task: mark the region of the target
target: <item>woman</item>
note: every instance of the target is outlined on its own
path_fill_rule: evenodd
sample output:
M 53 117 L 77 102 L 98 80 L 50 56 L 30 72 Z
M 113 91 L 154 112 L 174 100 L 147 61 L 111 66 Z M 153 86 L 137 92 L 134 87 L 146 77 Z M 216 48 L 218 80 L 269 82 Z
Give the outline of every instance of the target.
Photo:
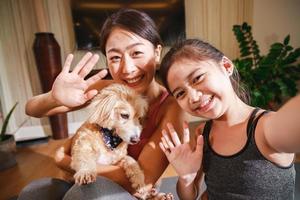
M 183 113 L 173 98 L 169 96 L 167 90 L 156 81 L 154 77 L 157 65 L 159 64 L 162 47 L 162 43 L 153 20 L 146 14 L 137 10 L 127 9 L 122 9 L 108 18 L 102 27 L 101 36 L 101 51 L 106 57 L 108 68 L 114 81 L 107 81 L 101 80 L 106 74 L 106 69 L 86 80 L 83 79 L 91 70 L 100 56 L 87 53 L 75 67 L 71 73 L 69 71 L 73 56 L 68 56 L 62 71 L 55 80 L 52 90 L 47 93 L 36 96 L 29 100 L 26 106 L 26 113 L 32 116 L 39 117 L 52 115 L 78 109 L 87 105 L 88 101 L 94 97 L 99 89 L 113 82 L 121 83 L 130 87 L 147 97 L 149 104 L 149 108 L 146 120 L 143 125 L 144 128 L 141 137 L 141 142 L 134 146 L 130 146 L 128 150 L 129 154 L 137 160 L 145 174 L 145 183 L 153 186 L 162 174 L 168 165 L 168 161 L 164 154 L 158 146 L 161 136 L 161 131 L 167 122 L 172 122 L 178 131 L 182 129 L 181 125 L 184 117 Z M 98 166 L 98 175 L 106 177 L 121 185 L 129 192 L 133 192 L 131 187 L 122 169 L 117 166 Z M 70 165 L 70 139 L 64 146 L 65 151 L 59 153 L 56 157 L 57 165 L 62 168 L 71 172 Z

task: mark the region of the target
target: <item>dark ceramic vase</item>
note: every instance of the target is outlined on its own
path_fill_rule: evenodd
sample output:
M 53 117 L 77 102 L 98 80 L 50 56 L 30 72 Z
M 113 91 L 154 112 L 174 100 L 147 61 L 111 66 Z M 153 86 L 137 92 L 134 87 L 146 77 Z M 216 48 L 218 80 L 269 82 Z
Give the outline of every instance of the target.
M 40 33 L 36 33 L 33 47 L 35 58 L 42 87 L 43 92 L 47 92 L 51 90 L 54 81 L 58 74 L 61 72 L 62 68 L 61 60 L 60 47 L 55 38 L 53 33 L 42 32 Z M 49 117 L 52 131 L 52 135 L 53 139 L 60 139 L 68 137 L 67 116 L 66 114 L 60 114 Z

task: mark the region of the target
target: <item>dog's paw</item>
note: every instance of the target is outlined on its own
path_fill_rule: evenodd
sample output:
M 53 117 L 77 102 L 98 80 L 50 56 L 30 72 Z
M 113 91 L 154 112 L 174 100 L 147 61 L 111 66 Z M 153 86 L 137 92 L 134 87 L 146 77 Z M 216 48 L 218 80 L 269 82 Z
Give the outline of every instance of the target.
M 97 174 L 96 171 L 86 170 L 81 170 L 77 172 L 76 172 L 74 176 L 75 182 L 75 183 L 80 185 L 87 184 L 91 183 L 96 181 Z
M 174 197 L 172 193 L 158 193 L 158 194 L 154 196 L 151 198 L 149 199 L 154 200 L 174 200 Z
M 138 199 L 141 200 L 145 200 L 151 198 L 151 194 L 150 196 L 149 193 L 141 190 L 137 190 L 133 195 L 134 196 Z
M 146 185 L 139 187 L 136 189 L 136 193 L 134 193 L 134 196 L 137 198 L 142 200 L 147 199 L 151 199 L 152 196 L 150 190 L 151 192 L 151 185 Z

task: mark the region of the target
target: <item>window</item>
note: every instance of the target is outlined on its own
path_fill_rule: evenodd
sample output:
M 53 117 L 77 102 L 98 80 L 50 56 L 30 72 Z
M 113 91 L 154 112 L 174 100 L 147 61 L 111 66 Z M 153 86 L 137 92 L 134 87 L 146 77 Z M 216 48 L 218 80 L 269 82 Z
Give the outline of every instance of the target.
M 146 12 L 155 22 L 157 26 L 165 46 L 170 45 L 179 38 L 185 38 L 185 23 L 184 0 L 71 0 L 73 21 L 77 45 L 78 50 L 84 50 L 99 49 L 99 40 L 101 27 L 107 17 L 121 8 L 127 7 L 128 8 L 132 8 Z

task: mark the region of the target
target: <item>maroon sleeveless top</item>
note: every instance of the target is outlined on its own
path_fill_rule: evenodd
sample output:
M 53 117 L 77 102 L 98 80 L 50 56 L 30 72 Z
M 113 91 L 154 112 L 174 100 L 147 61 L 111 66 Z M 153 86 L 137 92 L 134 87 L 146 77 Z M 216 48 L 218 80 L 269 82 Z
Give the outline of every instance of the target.
M 161 95 L 156 102 L 155 101 L 149 109 L 146 116 L 146 121 L 143 128 L 140 139 L 139 143 L 138 143 L 134 145 L 129 145 L 128 148 L 128 155 L 129 155 L 135 159 L 137 160 L 143 148 L 149 140 L 156 129 L 158 124 L 155 123 L 160 108 L 163 103 L 167 98 L 169 95 L 170 94 L 166 91 L 164 91 Z

